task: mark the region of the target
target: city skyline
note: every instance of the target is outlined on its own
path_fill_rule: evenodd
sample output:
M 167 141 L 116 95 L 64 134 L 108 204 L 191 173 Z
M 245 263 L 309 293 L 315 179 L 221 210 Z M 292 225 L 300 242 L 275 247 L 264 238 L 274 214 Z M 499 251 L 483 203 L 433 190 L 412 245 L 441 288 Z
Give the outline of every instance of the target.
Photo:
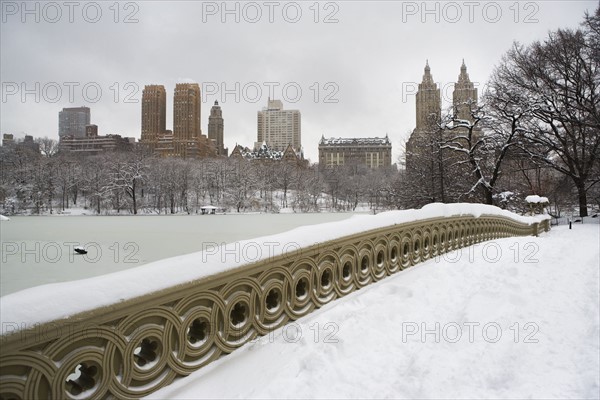
M 341 137 L 389 136 L 394 152 L 392 160 L 396 162 L 404 142 L 415 126 L 415 95 L 424 64 L 427 59 L 441 90 L 443 110 L 450 105 L 453 87 L 463 58 L 468 66 L 472 81 L 482 94 L 482 88 L 493 68 L 515 40 L 525 44 L 544 38 L 549 30 L 566 27 L 577 28 L 585 10 L 596 8 L 597 1 L 555 1 L 550 2 L 508 3 L 483 2 L 471 10 L 462 3 L 431 3 L 430 9 L 422 9 L 419 2 L 380 3 L 350 2 L 321 3 L 318 17 L 308 3 L 301 3 L 302 17 L 298 23 L 282 20 L 282 2 L 270 24 L 264 9 L 262 20 L 251 23 L 244 3 L 239 3 L 239 23 L 230 15 L 203 13 L 203 3 L 182 3 L 174 8 L 163 2 L 132 3 L 138 8 L 122 9 L 115 24 L 113 11 L 103 4 L 102 19 L 96 23 L 85 22 L 78 13 L 73 24 L 65 19 L 50 24 L 41 14 L 38 24 L 30 15 L 23 24 L 20 15 L 6 15 L 1 26 L 3 100 L 0 132 L 58 139 L 56 128 L 56 112 L 64 107 L 86 106 L 94 109 L 94 122 L 105 132 L 140 139 L 141 101 L 144 84 L 158 81 L 172 94 L 177 82 L 197 82 L 201 85 L 202 105 L 207 113 L 214 101 L 219 101 L 227 120 L 224 147 L 233 148 L 236 143 L 252 144 L 256 137 L 256 113 L 269 97 L 281 99 L 287 108 L 302 110 L 303 145 L 306 157 L 316 162 L 320 136 Z M 85 87 L 88 100 L 95 100 L 94 91 L 99 87 L 102 94 L 97 102 L 86 101 L 82 93 Z M 202 132 L 208 132 L 208 117 L 201 121 Z M 494 4 L 500 4 L 500 17 L 494 18 Z M 172 126 L 172 115 L 167 113 L 166 126 Z M 194 43 L 196 53 L 185 50 Z M 69 89 L 73 89 L 73 101 L 69 101 Z M 103 35 L 103 41 L 94 40 L 99 33 Z M 183 54 L 187 58 L 185 63 L 178 62 Z M 125 17 L 138 22 L 125 23 Z M 294 94 L 300 87 L 301 97 Z M 69 37 L 69 46 L 62 45 Z M 43 71 L 36 66 L 45 64 Z

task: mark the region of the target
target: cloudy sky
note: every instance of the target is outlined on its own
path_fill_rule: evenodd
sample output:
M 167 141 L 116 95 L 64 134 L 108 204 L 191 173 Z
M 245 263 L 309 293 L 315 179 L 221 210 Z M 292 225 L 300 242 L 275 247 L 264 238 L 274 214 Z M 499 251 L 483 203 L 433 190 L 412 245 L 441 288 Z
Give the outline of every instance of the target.
M 320 137 L 381 137 L 389 134 L 396 160 L 401 154 L 401 148 L 415 124 L 415 90 L 422 77 L 425 60 L 429 60 L 434 80 L 440 84 L 446 106 L 451 99 L 452 87 L 464 58 L 471 79 L 482 88 L 498 61 L 515 40 L 526 44 L 544 38 L 548 31 L 563 27 L 577 27 L 585 12 L 598 7 L 598 1 L 554 1 L 459 1 L 455 2 L 415 1 L 269 1 L 247 2 L 157 1 L 39 2 L 3 1 L 0 43 L 2 93 L 0 132 L 58 138 L 58 113 L 63 107 L 88 106 L 92 111 L 92 123 L 99 125 L 99 132 L 140 138 L 141 93 L 145 84 L 163 84 L 167 91 L 167 128 L 172 129 L 172 95 L 176 82 L 198 82 L 203 89 L 202 128 L 206 134 L 210 107 L 216 99 L 221 103 L 225 122 L 225 145 L 232 149 L 236 143 L 251 146 L 256 139 L 256 112 L 266 105 L 269 95 L 283 101 L 285 108 L 302 111 L 302 142 L 306 156 L 316 162 Z

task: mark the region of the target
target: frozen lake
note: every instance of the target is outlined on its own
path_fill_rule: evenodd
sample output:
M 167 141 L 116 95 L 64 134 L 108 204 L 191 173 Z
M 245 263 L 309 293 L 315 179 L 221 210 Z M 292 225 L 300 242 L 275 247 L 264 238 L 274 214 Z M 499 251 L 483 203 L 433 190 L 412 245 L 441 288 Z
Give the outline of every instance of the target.
M 320 213 L 316 214 L 254 214 L 151 216 L 17 216 L 0 223 L 1 256 L 0 273 L 0 296 L 39 285 L 87 278 L 135 267 L 157 260 L 203 250 L 207 245 L 229 243 L 246 239 L 279 233 L 301 226 L 342 220 L 351 217 L 353 213 Z M 82 246 L 89 252 L 85 255 L 75 254 L 73 247 Z

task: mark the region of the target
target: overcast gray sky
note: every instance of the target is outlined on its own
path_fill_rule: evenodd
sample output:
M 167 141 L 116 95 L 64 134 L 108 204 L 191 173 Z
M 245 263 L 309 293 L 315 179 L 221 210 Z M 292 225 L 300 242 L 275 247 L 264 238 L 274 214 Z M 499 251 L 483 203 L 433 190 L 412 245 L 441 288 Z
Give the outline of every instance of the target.
M 203 87 L 202 128 L 206 135 L 210 108 L 216 99 L 221 103 L 225 122 L 225 145 L 232 149 L 236 143 L 251 146 L 256 139 L 256 112 L 266 105 L 270 92 L 289 109 L 299 109 L 302 114 L 302 142 L 306 157 L 317 162 L 319 137 L 369 137 L 389 135 L 396 160 L 415 122 L 415 86 L 421 81 L 425 59 L 429 60 L 433 77 L 441 85 L 446 106 L 451 99 L 452 87 L 464 57 L 471 80 L 481 87 L 514 40 L 525 43 L 544 38 L 551 29 L 578 26 L 586 10 L 593 12 L 599 1 L 458 1 L 454 2 L 416 1 L 264 1 L 250 2 L 156 1 L 40 2 L 2 1 L 0 72 L 2 84 L 1 132 L 58 138 L 58 113 L 63 107 L 90 106 L 93 123 L 98 125 L 100 134 L 114 133 L 140 138 L 141 93 L 145 84 L 164 84 L 167 91 L 167 128 L 172 129 L 172 96 L 176 82 L 198 82 Z

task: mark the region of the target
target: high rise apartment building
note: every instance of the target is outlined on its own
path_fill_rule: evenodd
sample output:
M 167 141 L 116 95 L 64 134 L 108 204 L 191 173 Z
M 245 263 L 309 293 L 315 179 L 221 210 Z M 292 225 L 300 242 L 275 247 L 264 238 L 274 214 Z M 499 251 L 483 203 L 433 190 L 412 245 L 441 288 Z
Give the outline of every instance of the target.
M 267 107 L 257 113 L 257 142 L 254 147 L 258 148 L 264 142 L 271 148 L 277 151 L 284 151 L 289 144 L 296 150 L 301 150 L 301 114 L 299 110 L 284 110 L 281 100 L 273 100 L 269 99 Z
M 141 135 L 141 141 L 145 143 L 156 143 L 161 136 L 165 134 L 166 130 L 166 91 L 164 85 L 145 85 L 142 96 Z
M 86 126 L 90 124 L 91 113 L 90 112 L 90 108 L 86 107 L 75 107 L 71 108 L 64 108 L 59 113 L 59 139 L 66 136 L 79 137 L 86 137 Z
M 456 195 L 452 193 L 451 188 L 457 187 L 464 177 L 471 175 L 464 153 L 441 147 L 441 145 L 451 137 L 463 135 L 467 132 L 467 128 L 459 127 L 452 130 L 441 128 L 441 101 L 440 90 L 434 81 L 428 63 L 426 63 L 422 81 L 419 85 L 416 97 L 416 126 L 406 144 L 406 172 L 409 180 L 422 183 L 419 187 L 420 192 L 412 196 L 423 202 L 447 201 Z M 454 85 L 454 89 L 452 102 L 454 118 L 464 121 L 472 121 L 471 110 L 476 110 L 478 97 L 474 83 L 470 81 L 463 59 L 458 80 Z M 472 132 L 475 137 L 481 133 L 479 127 L 475 127 Z M 469 146 L 465 140 L 459 139 L 459 146 Z
M 471 110 L 476 108 L 478 101 L 478 93 L 473 82 L 471 82 L 467 72 L 467 68 L 463 60 L 460 71 L 460 74 L 457 81 L 454 86 L 453 97 L 453 105 L 456 111 L 458 118 L 464 120 L 472 120 Z
M 198 143 L 201 138 L 201 92 L 198 83 L 178 83 L 175 88 L 173 104 L 173 135 L 175 154 L 183 158 L 194 157 L 199 155 Z
M 224 120 L 223 120 L 221 107 L 219 106 L 218 101 L 215 101 L 213 106 L 211 109 L 208 124 L 208 139 L 212 141 L 215 145 L 218 156 L 219 155 L 227 156 L 227 149 L 224 148 L 224 143 L 223 139 L 224 131 Z
M 150 151 L 162 157 L 171 157 L 192 158 L 208 156 L 213 156 L 217 154 L 216 143 L 208 139 L 201 131 L 201 95 L 200 86 L 196 83 L 178 83 L 175 88 L 173 99 L 173 130 L 166 130 L 166 91 L 163 85 L 146 85 L 143 92 L 142 101 L 142 114 L 141 121 L 142 125 L 141 144 Z M 223 124 L 221 119 L 220 139 L 222 144 L 223 137 L 222 128 Z
M 431 152 L 432 143 L 438 142 L 442 139 L 435 136 L 440 134 L 439 124 L 441 117 L 441 101 L 440 90 L 434 81 L 428 63 L 426 64 L 422 81 L 419 85 L 416 97 L 416 126 L 406 145 L 406 159 L 407 169 L 417 165 L 413 161 L 415 156 L 422 155 L 426 152 Z M 452 102 L 457 118 L 463 120 L 471 120 L 471 109 L 477 108 L 478 94 L 473 82 L 471 82 L 467 73 L 467 68 L 463 59 L 458 80 L 454 86 Z M 476 129 L 477 134 L 480 129 Z
M 434 82 L 428 62 L 426 64 L 422 81 L 418 86 L 418 91 L 416 95 L 416 126 L 415 131 L 426 131 L 431 129 L 432 125 L 434 125 L 439 121 L 441 114 L 441 93 L 435 82 Z
M 190 141 L 199 137 L 201 133 L 201 128 L 200 124 L 201 118 L 201 94 L 199 85 L 196 83 L 178 83 L 175 88 L 173 104 L 173 134 L 176 141 Z

